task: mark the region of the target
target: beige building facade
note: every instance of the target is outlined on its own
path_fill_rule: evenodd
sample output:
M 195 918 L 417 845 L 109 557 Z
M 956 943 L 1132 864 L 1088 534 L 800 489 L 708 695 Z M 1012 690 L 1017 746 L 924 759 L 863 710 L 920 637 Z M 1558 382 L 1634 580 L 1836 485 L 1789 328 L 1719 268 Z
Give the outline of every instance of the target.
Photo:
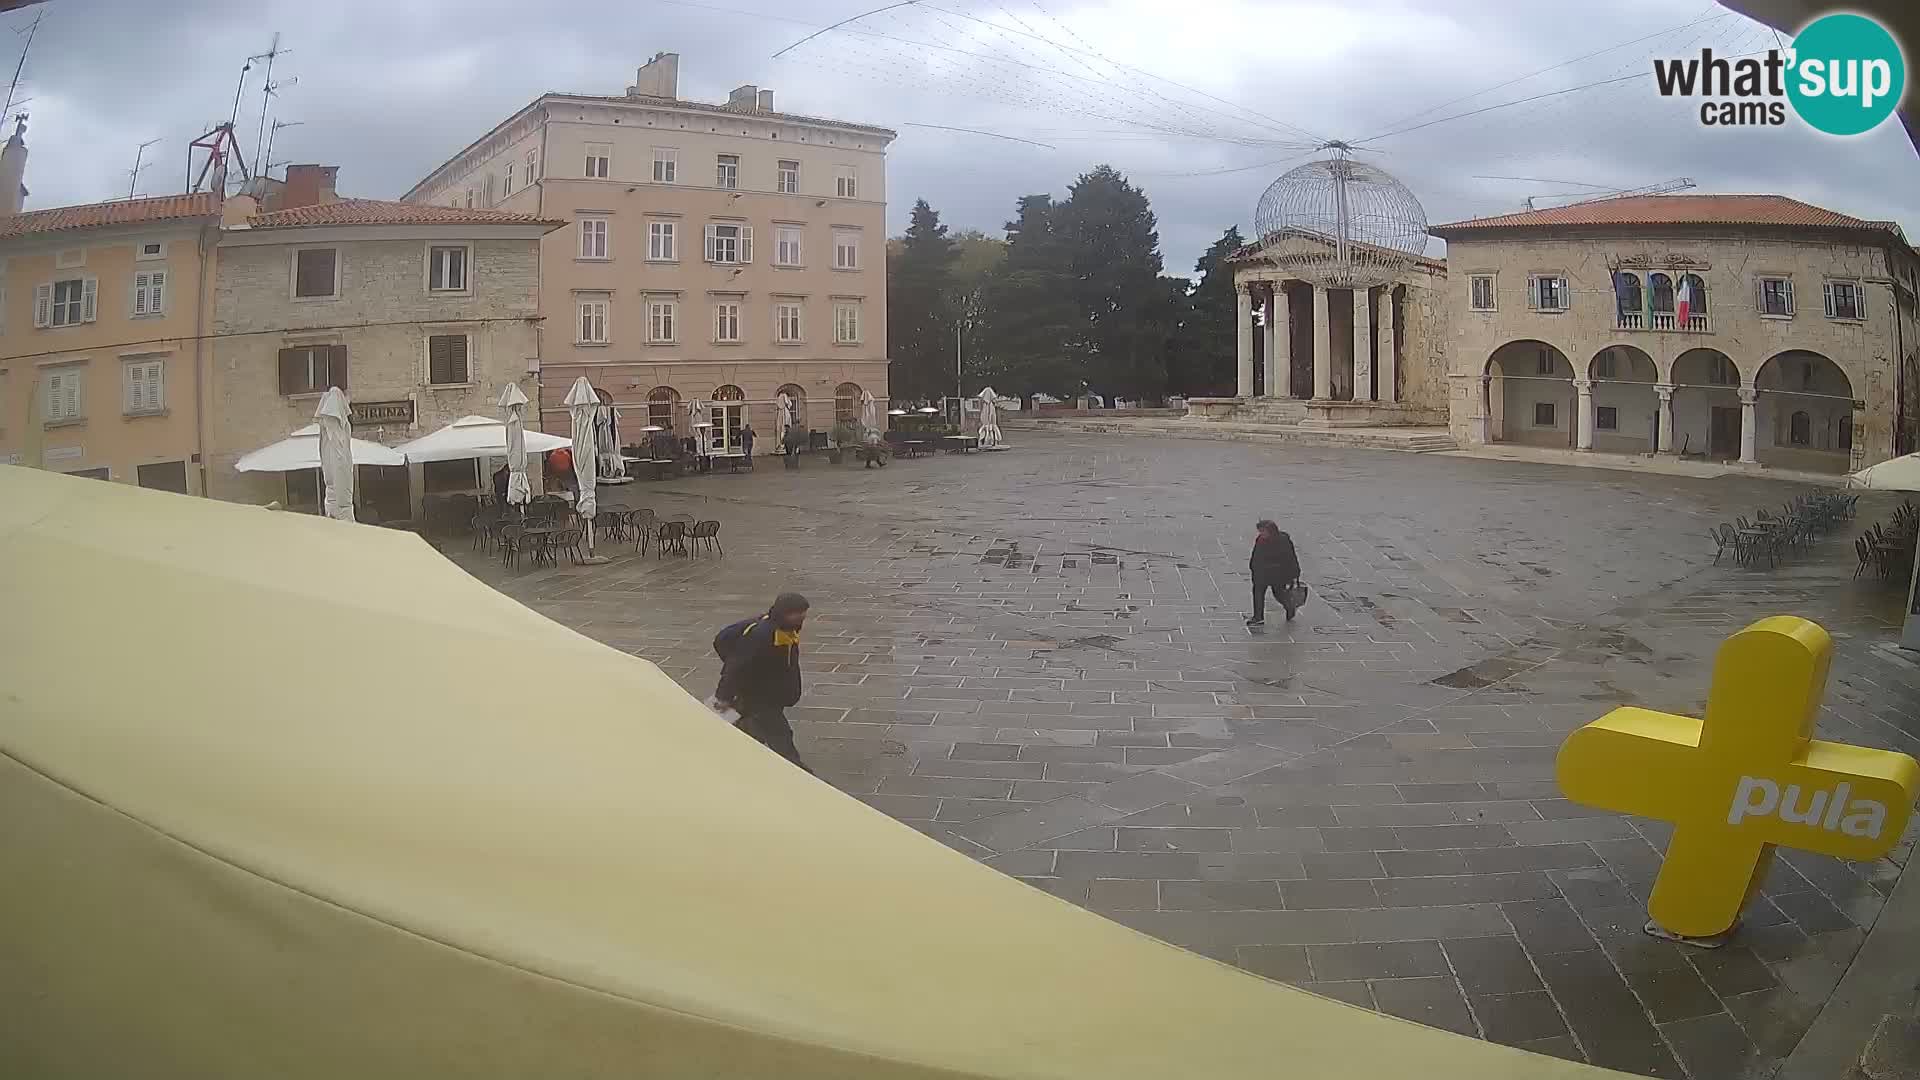
M 1778 196 L 1657 196 L 1603 201 L 1433 227 L 1448 243 L 1452 434 L 1461 445 L 1512 443 L 1616 453 L 1664 453 L 1820 472 L 1850 472 L 1894 455 L 1917 365 L 1915 299 L 1920 261 L 1892 223 L 1864 221 Z
M 1394 426 L 1438 424 L 1445 410 L 1443 307 L 1447 268 L 1444 261 L 1408 258 L 1388 283 L 1370 288 L 1334 288 L 1300 279 L 1285 268 L 1289 260 L 1276 256 L 1282 247 L 1271 244 L 1250 245 L 1232 259 L 1237 301 L 1237 398 L 1199 404 L 1200 411 L 1224 419 L 1240 416 L 1318 426 Z M 1299 247 L 1295 239 L 1284 243 L 1287 252 Z
M 178 195 L 15 213 L 0 221 L 0 461 L 178 492 L 202 492 L 197 400 L 208 315 L 207 249 L 218 235 L 221 205 L 209 195 Z
M 540 408 L 548 431 L 567 430 L 563 398 L 573 379 L 582 374 L 623 410 L 623 441 L 646 422 L 688 436 L 696 419 L 712 419 L 713 440 L 737 445 L 739 428 L 750 422 L 770 442 L 776 433 L 778 395 L 796 400 L 799 423 L 818 432 L 857 415 L 863 392 L 886 402 L 885 151 L 895 134 L 885 129 L 776 112 L 771 91 L 743 85 L 724 106 L 687 101 L 678 97 L 678 56 L 664 53 L 646 64 L 624 97 L 546 94 L 431 173 L 404 197 L 408 202 L 448 207 L 488 207 L 566 222 L 542 242 L 539 293 L 544 322 L 539 348 Z
M 210 495 L 255 503 L 284 498 L 296 509 L 318 503 L 313 474 L 240 473 L 233 468 L 240 457 L 310 423 L 321 393 L 336 385 L 351 397 L 356 438 L 396 446 L 468 415 L 498 416 L 500 391 L 514 381 L 530 391 L 538 353 L 539 239 L 559 224 L 505 213 L 333 197 L 330 178 L 313 204 L 262 214 L 221 234 L 212 291 L 213 328 L 207 437 Z M 364 519 L 414 518 L 424 495 L 486 489 L 487 462 L 457 461 L 359 470 L 356 495 Z

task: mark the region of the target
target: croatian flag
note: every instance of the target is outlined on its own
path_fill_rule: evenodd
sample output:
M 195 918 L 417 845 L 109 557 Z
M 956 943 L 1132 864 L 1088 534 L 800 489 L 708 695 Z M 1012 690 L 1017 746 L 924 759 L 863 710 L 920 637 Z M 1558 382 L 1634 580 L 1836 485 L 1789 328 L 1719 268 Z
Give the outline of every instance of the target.
M 1691 309 L 1691 296 L 1692 292 L 1690 276 L 1683 276 L 1676 294 L 1676 326 L 1684 328 L 1689 320 Z

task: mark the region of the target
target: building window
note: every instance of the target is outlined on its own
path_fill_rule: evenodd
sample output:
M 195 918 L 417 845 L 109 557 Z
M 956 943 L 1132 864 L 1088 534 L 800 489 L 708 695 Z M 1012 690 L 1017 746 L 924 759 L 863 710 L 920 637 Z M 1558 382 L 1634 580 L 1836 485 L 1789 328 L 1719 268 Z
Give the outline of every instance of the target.
M 859 259 L 859 236 L 858 232 L 836 231 L 834 235 L 835 261 L 835 269 L 849 270 L 858 269 Z
M 1597 430 L 1610 431 L 1618 431 L 1618 418 L 1617 407 L 1609 406 L 1601 406 L 1596 408 L 1595 425 Z
M 835 343 L 846 344 L 854 344 L 860 342 L 860 306 L 855 303 L 836 303 L 835 308 Z
M 787 267 L 798 267 L 802 265 L 802 242 L 803 230 L 797 226 L 776 226 L 776 242 L 775 265 Z
M 751 227 L 737 224 L 708 224 L 705 229 L 705 257 L 708 262 L 720 264 L 743 264 L 751 262 Z
M 1810 435 L 1811 421 L 1809 413 L 1805 411 L 1796 411 L 1789 417 L 1789 444 L 1796 446 L 1805 446 L 1810 444 Z
M 470 340 L 466 334 L 449 334 L 445 335 L 430 335 L 428 339 L 428 384 L 434 386 L 464 385 L 471 382 L 469 359 Z
M 470 458 L 465 459 L 423 462 L 422 467 L 423 491 L 427 494 L 474 491 L 478 489 L 478 460 Z
M 587 144 L 585 151 L 585 176 L 589 178 L 606 179 L 610 177 L 610 168 L 611 148 L 610 144 Z
M 299 298 L 332 298 L 338 295 L 338 263 L 337 250 L 330 248 L 300 249 L 294 253 L 294 297 Z
M 1825 304 L 1827 317 L 1842 320 L 1863 320 L 1864 305 L 1861 286 L 1855 281 L 1827 281 L 1825 285 Z
M 512 195 L 515 185 L 515 164 L 510 161 L 505 165 L 503 189 L 503 195 Z
M 861 418 L 862 390 L 859 385 L 851 383 L 842 383 L 837 386 L 835 392 L 835 423 L 848 422 L 858 422 Z
M 1656 314 L 1673 314 L 1675 310 L 1675 295 L 1673 279 L 1665 273 L 1654 273 L 1649 275 L 1648 284 L 1651 294 L 1652 311 Z
M 496 177 L 488 173 L 484 180 L 484 205 L 490 208 L 496 205 L 497 201 L 496 192 Z
M 610 341 L 608 322 L 609 300 L 602 296 L 580 299 L 578 303 L 579 329 L 578 344 L 606 344 Z
M 715 304 L 714 341 L 725 343 L 736 343 L 740 341 L 740 303 L 731 301 L 726 301 Z
M 473 188 L 468 188 L 465 193 L 465 209 L 473 209 L 475 205 L 475 194 Z
M 321 394 L 331 387 L 348 388 L 347 351 L 345 345 L 314 345 L 283 348 L 278 354 L 279 389 L 283 396 Z
M 1552 402 L 1535 402 L 1533 409 L 1533 421 L 1535 427 L 1556 427 L 1556 405 Z
M 428 247 L 428 263 L 429 269 L 428 286 L 429 292 L 465 292 L 468 288 L 468 262 L 470 255 L 469 248 L 463 245 L 434 246 Z
M 1491 312 L 1496 310 L 1495 276 L 1490 274 L 1476 274 L 1469 277 L 1470 293 L 1470 310 Z
M 82 384 L 84 376 L 84 367 L 72 366 L 67 368 L 48 371 L 46 383 L 45 423 L 57 423 L 77 421 L 83 418 Z
M 652 170 L 652 178 L 654 182 L 668 184 L 677 183 L 677 148 L 655 147 L 653 151 Z
M 1617 270 L 1614 274 L 1614 284 L 1618 327 L 1625 329 L 1646 329 L 1645 322 L 1644 297 L 1641 279 L 1636 273 Z
M 147 489 L 168 491 L 184 494 L 188 493 L 186 461 L 138 464 L 136 472 L 138 486 Z
M 732 190 L 738 188 L 739 155 L 721 154 L 716 157 L 716 186 L 723 189 Z
M 36 287 L 35 327 L 64 327 L 95 321 L 97 286 L 94 278 L 73 278 L 40 285 Z
M 679 399 L 677 393 L 671 387 L 655 387 L 648 395 L 648 425 L 661 428 L 665 432 L 674 431 L 676 407 Z
M 152 316 L 164 314 L 166 309 L 166 272 L 161 270 L 138 272 L 134 275 L 131 301 L 132 307 L 131 314 L 135 317 Z
M 609 249 L 609 222 L 603 218 L 581 218 L 578 223 L 580 244 L 579 249 L 579 257 L 583 259 L 607 259 Z
M 653 343 L 673 343 L 676 339 L 677 302 L 669 300 L 650 300 L 648 304 L 648 342 Z
M 853 166 L 838 166 L 836 170 L 836 183 L 835 188 L 837 197 L 847 199 L 857 198 L 857 173 Z
M 1555 376 L 1557 369 L 1556 357 L 1552 348 L 1541 346 L 1536 355 L 1536 376 Z
M 1758 305 L 1761 315 L 1780 317 L 1792 317 L 1794 313 L 1793 292 L 1791 279 L 1783 277 L 1761 277 L 1759 281 L 1759 294 Z
M 161 241 L 153 241 L 140 244 L 136 256 L 137 260 L 146 261 L 166 258 L 166 244 Z
M 525 156 L 526 172 L 526 181 L 531 183 L 538 178 L 539 150 L 536 148 L 528 150 Z
M 1530 303 L 1534 310 L 1550 312 L 1566 311 L 1568 306 L 1568 294 L 1566 278 L 1555 275 L 1535 275 L 1529 278 Z
M 154 414 L 164 410 L 164 360 L 137 360 L 123 364 L 124 412 L 129 415 Z
M 648 223 L 648 259 L 658 261 L 673 261 L 677 260 L 676 228 L 675 223 L 668 221 L 653 221 Z
M 1602 380 L 1615 378 L 1616 366 L 1614 355 L 1611 350 L 1603 350 L 1595 360 L 1593 376 Z
M 782 160 L 777 163 L 777 192 L 791 194 L 797 194 L 799 190 L 799 165 L 798 161 Z
M 780 343 L 800 343 L 802 339 L 802 306 L 798 303 L 777 303 L 775 307 L 775 340 Z

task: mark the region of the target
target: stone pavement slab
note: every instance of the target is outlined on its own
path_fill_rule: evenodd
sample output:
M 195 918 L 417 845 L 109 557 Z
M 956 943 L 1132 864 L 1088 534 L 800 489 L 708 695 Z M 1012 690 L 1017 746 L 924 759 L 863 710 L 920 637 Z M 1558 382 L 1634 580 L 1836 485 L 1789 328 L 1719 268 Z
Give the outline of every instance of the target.
M 1025 432 L 1011 453 L 896 461 L 884 474 L 809 460 L 804 468 L 627 485 L 602 501 L 722 520 L 726 557 L 666 557 L 615 544 L 610 565 L 509 570 L 461 545 L 450 553 L 485 581 L 583 633 L 656 663 L 699 697 L 713 688 L 712 632 L 793 588 L 815 601 L 805 636 L 806 700 L 791 713 L 803 753 L 827 782 L 987 865 L 1139 930 L 1264 975 L 1398 1016 L 1560 1056 L 1657 1076 L 1763 1075 L 1790 1052 L 1836 987 L 1900 877 L 1913 839 L 1875 865 L 1793 854 L 1777 861 L 1732 945 L 1712 954 L 1648 939 L 1639 929 L 1666 828 L 1567 803 L 1551 780 L 1564 735 L 1620 703 L 1697 713 L 1720 640 L 1764 614 L 1804 614 L 1833 630 L 1838 646 L 1820 734 L 1843 741 L 1920 752 L 1920 673 L 1873 650 L 1898 619 L 1894 597 L 1851 579 L 1846 537 L 1769 572 L 1713 566 L 1707 526 L 1788 499 L 1798 488 L 1761 479 L 1633 475 L 1449 456 Z M 1253 520 L 1273 516 L 1294 536 L 1313 595 L 1298 619 L 1248 631 L 1245 557 Z

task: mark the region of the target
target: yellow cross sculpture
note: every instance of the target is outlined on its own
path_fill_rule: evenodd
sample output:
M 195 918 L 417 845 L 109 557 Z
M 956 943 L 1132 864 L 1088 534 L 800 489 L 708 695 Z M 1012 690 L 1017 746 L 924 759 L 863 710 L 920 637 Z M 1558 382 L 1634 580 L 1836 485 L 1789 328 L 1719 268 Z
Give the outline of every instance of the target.
M 1776 845 L 1861 860 L 1879 857 L 1899 842 L 1920 784 L 1920 763 L 1905 754 L 1811 739 L 1828 675 L 1832 640 L 1822 627 L 1803 618 L 1779 616 L 1760 620 L 1724 641 L 1717 656 L 1704 720 L 1630 707 L 1620 708 L 1571 734 L 1557 757 L 1557 781 L 1568 799 L 1591 806 L 1668 821 L 1675 827 L 1648 906 L 1655 926 L 1680 937 L 1704 939 L 1727 931 L 1766 872 Z

